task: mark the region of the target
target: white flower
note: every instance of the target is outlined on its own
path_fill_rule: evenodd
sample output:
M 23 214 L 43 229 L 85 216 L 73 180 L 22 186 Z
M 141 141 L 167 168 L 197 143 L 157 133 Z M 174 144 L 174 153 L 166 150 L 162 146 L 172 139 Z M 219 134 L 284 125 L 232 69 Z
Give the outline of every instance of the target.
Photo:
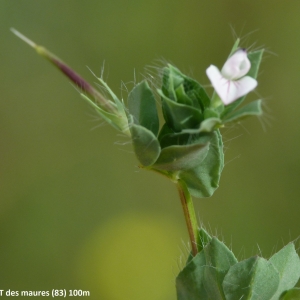
M 235 52 L 225 63 L 221 71 L 215 66 L 211 65 L 207 68 L 206 73 L 212 84 L 216 92 L 224 104 L 227 105 L 250 92 L 257 86 L 257 81 L 253 78 L 249 76 L 245 76 L 248 72 L 250 70 L 251 64 L 247 56 L 246 50 L 240 49 Z

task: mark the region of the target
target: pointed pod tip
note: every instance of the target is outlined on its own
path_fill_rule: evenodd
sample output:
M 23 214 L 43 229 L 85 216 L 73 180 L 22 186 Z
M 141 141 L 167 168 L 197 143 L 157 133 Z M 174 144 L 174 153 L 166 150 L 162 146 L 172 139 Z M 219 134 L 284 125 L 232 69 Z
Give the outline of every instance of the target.
M 9 29 L 18 37 L 32 47 L 35 48 L 37 47 L 37 44 L 36 44 L 24 35 L 18 31 L 14 28 L 13 27 Z

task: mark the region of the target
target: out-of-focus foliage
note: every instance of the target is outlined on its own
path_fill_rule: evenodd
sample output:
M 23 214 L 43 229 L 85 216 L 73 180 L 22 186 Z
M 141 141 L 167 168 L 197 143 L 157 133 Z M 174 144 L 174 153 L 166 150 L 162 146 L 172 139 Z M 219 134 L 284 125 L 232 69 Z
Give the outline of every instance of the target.
M 300 260 L 293 243 L 290 243 L 272 256 L 269 261 L 257 255 L 243 260 L 239 262 L 227 246 L 215 237 L 210 237 L 204 229 L 200 229 L 199 234 L 205 237 L 202 241 L 202 250 L 194 257 L 189 257 L 185 268 L 181 271 L 176 279 L 176 284 L 178 300 L 219 299 L 233 300 L 245 298 L 252 299 L 278 300 L 281 295 L 294 288 L 294 285 L 298 282 L 300 273 Z
M 298 179 L 300 175 L 298 113 L 300 109 L 300 102 L 298 98 L 300 30 L 299 14 L 300 2 L 294 0 L 275 4 L 271 1 L 148 1 L 90 1 L 68 0 L 18 1 L 2 0 L 0 4 L 1 61 L 0 142 L 0 237 L 1 289 L 47 290 L 53 287 L 91 290 L 91 299 L 140 299 L 142 293 L 144 299 L 175 299 L 175 277 L 182 266 L 179 257 L 184 248 L 179 240 L 188 240 L 181 209 L 175 187 L 163 178 L 136 168 L 137 162 L 127 138 L 116 135 L 115 131 L 101 122 L 64 77 L 13 36 L 9 30 L 12 26 L 53 51 L 87 79 L 94 80 L 87 69 L 86 64 L 99 76 L 105 59 L 104 78 L 120 98 L 127 98 L 126 86 L 130 89 L 135 75 L 140 82 L 145 74 L 156 75 L 155 67 L 144 70 L 145 65 L 157 65 L 156 59 L 164 58 L 204 85 L 209 85 L 205 69 L 212 63 L 221 68 L 236 37 L 230 27 L 242 38 L 242 46 L 254 50 L 263 47 L 267 49 L 258 77 L 257 95 L 252 95 L 253 99 L 263 98 L 264 118 L 246 121 L 240 126 L 224 127 L 225 166 L 219 188 L 212 198 L 199 200 L 195 204 L 202 222 L 230 242 L 239 260 L 263 252 L 263 257 L 268 257 L 299 234 L 299 198 Z M 161 281 L 160 292 L 153 296 L 145 282 L 145 275 L 148 283 Z M 116 282 L 113 271 L 109 277 L 103 278 L 102 267 L 122 270 Z M 154 274 L 150 265 L 151 260 L 159 270 Z M 126 281 L 121 279 L 127 268 Z M 129 228 L 127 237 L 124 228 Z

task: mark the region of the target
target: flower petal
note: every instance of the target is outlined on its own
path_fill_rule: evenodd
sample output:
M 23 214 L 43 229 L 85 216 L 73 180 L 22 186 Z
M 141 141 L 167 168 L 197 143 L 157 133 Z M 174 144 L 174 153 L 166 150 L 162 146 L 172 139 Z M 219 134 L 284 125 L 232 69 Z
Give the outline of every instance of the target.
M 242 49 L 240 49 L 235 52 L 225 63 L 221 71 L 222 75 L 226 78 L 231 80 L 235 80 L 240 78 L 247 74 L 250 69 L 251 65 L 251 64 L 247 56 L 247 54 L 246 50 Z
M 210 81 L 216 92 L 219 96 L 224 104 L 227 104 L 228 100 L 228 90 L 230 86 L 229 82 L 231 81 L 223 77 L 221 73 L 217 67 L 213 65 L 212 65 L 207 68 L 206 73 Z
M 205 71 L 212 84 L 216 92 L 224 104 L 227 105 L 250 92 L 252 90 L 257 86 L 257 81 L 251 77 L 246 76 L 238 80 L 234 81 L 224 78 L 218 68 L 212 65 Z
M 233 101 L 245 95 L 256 88 L 257 84 L 257 80 L 249 76 L 244 76 L 244 77 L 236 81 L 234 81 L 236 87 L 235 98 Z

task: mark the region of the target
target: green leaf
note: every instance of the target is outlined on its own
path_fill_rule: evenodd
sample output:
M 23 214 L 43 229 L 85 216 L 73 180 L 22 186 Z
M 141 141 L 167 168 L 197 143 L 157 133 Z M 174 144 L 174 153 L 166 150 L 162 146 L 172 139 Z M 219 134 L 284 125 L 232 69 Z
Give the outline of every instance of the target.
M 220 281 L 223 281 L 225 275 L 231 266 L 235 265 L 238 262 L 233 253 L 225 244 L 215 237 L 212 237 L 209 243 L 207 243 L 205 247 L 203 249 L 205 255 L 206 261 L 206 263 L 208 266 L 216 268 L 220 273 Z
M 169 99 L 163 94 L 161 90 L 157 90 L 162 97 L 162 108 L 164 117 L 166 122 L 173 130 L 177 132 L 188 128 L 194 128 L 198 127 L 203 117 L 200 111 L 190 106 L 184 105 L 173 101 Z
M 190 99 L 191 98 L 193 101 L 193 105 L 194 107 L 198 107 L 202 109 L 202 111 L 206 108 L 210 106 L 210 99 L 207 94 L 204 88 L 196 81 L 189 77 L 185 76 L 185 80 L 184 84 L 186 93 Z
M 262 49 L 260 50 L 248 53 L 248 59 L 250 60 L 251 66 L 250 70 L 249 71 L 246 75 L 256 79 L 258 74 L 259 67 L 262 59 L 262 54 L 263 56 L 264 49 Z
M 204 229 L 199 229 L 199 235 L 203 240 L 203 250 L 199 250 L 199 252 L 195 257 L 189 256 L 188 262 L 184 269 L 179 274 L 176 280 L 176 283 L 178 300 L 210 300 L 225 299 L 222 289 L 222 282 L 225 275 L 231 266 L 237 263 L 237 261 L 232 252 L 221 242 L 215 237 L 211 238 Z
M 174 145 L 187 145 L 201 143 L 206 143 L 204 142 L 212 137 L 211 133 L 199 133 L 198 130 L 184 130 L 181 132 L 176 132 L 172 129 L 165 123 L 162 128 L 160 132 L 158 137 L 161 147 L 163 148 Z M 195 132 L 196 133 L 191 133 L 191 131 Z
M 173 134 L 176 132 L 166 123 L 164 123 L 164 124 L 160 130 L 158 137 L 158 139 L 162 148 L 175 144 L 176 143 L 170 143 L 170 144 L 166 142 L 167 143 L 162 143 L 162 139 L 163 141 L 164 137 L 170 135 L 168 134 Z
M 218 118 L 209 118 L 204 120 L 203 120 L 198 128 L 192 129 L 184 129 L 179 133 L 184 134 L 188 134 L 192 136 L 196 136 L 205 133 L 210 133 L 214 131 L 219 128 L 222 124 L 222 120 Z
M 222 282 L 220 282 L 218 269 L 217 269 L 213 267 L 205 266 L 204 273 L 204 286 L 206 291 L 208 295 L 208 299 L 221 300 L 226 300 L 223 290 L 222 286 Z
M 95 77 L 99 80 L 101 84 L 104 88 L 109 94 L 111 96 L 115 103 L 119 112 L 122 111 L 124 111 L 124 103 L 118 99 L 118 98 L 110 88 L 108 85 L 102 78 L 98 77 L 93 73 Z
M 257 77 L 257 76 L 262 57 L 264 50 L 260 50 L 248 53 L 248 57 L 250 61 L 251 65 L 251 67 L 249 71 L 246 75 L 247 76 L 253 77 L 255 80 Z M 222 119 L 225 117 L 239 106 L 244 100 L 246 96 L 241 97 L 241 98 L 226 106 L 223 112 L 221 117 Z
M 162 89 L 164 93 L 168 98 L 178 102 L 179 103 L 186 103 L 187 99 L 190 99 L 192 102 L 192 106 L 203 111 L 205 108 L 210 106 L 210 99 L 207 94 L 204 88 L 195 80 L 187 76 L 180 72 L 180 70 L 173 66 L 169 64 L 168 67 L 164 69 L 163 83 L 163 87 Z M 184 98 L 180 99 L 180 93 L 175 95 L 175 91 L 183 84 L 185 94 Z
M 156 135 L 158 134 L 159 126 L 159 121 L 157 112 L 155 99 L 154 95 L 147 82 L 145 80 L 135 86 L 128 96 L 128 105 L 129 113 L 133 116 L 133 120 L 135 124 L 140 125 L 146 128 L 151 131 Z
M 279 275 L 277 271 L 272 264 L 272 263 L 260 257 L 256 256 L 240 262 L 232 266 L 229 270 L 224 279 L 223 283 L 223 287 L 226 299 L 227 300 L 238 300 L 242 299 L 253 300 L 270 300 L 275 293 L 278 287 L 279 283 Z
M 127 119 L 125 115 L 118 115 L 107 112 L 101 108 L 94 102 L 90 99 L 84 94 L 81 94 L 82 97 L 92 106 L 105 121 L 116 129 L 122 132 L 124 132 L 128 130 L 128 124 Z
M 180 172 L 179 177 L 180 179 L 184 180 L 191 194 L 196 197 L 210 197 L 218 187 L 221 173 L 224 166 L 224 159 L 222 137 L 218 129 L 212 133 L 213 136 L 210 142 L 209 150 L 207 155 L 200 165 L 192 169 L 186 171 Z
M 204 287 L 204 273 L 206 261 L 203 250 L 201 251 L 191 260 L 179 274 L 176 279 L 177 300 L 208 300 L 212 298 L 208 298 L 206 291 Z
M 213 131 L 221 125 L 222 123 L 221 119 L 217 118 L 208 118 L 210 119 L 206 119 L 200 123 L 199 132 L 211 132 Z
M 260 100 L 256 100 L 231 113 L 226 116 L 223 120 L 223 123 L 238 121 L 247 117 L 255 115 L 258 116 L 263 114 L 261 106 L 262 101 Z
M 177 99 L 175 91 L 179 85 L 183 82 L 183 78 L 174 74 L 173 69 L 171 65 L 169 65 L 163 69 L 163 73 L 162 90 L 163 94 L 168 98 L 176 102 L 177 102 Z
M 209 143 L 202 144 L 200 142 L 199 144 L 185 145 L 181 146 L 177 145 L 170 146 L 162 149 L 160 155 L 157 160 L 153 166 L 153 168 L 161 170 L 172 171 L 179 171 L 193 168 L 196 166 L 200 165 L 207 155 L 209 148 Z
M 224 278 L 230 267 L 234 265 L 238 262 L 233 253 L 227 248 L 225 244 L 218 240 L 217 238 L 213 237 L 211 241 L 203 250 L 205 255 L 206 263 L 204 277 L 204 285 L 207 293 L 210 299 L 218 300 L 219 299 L 225 300 L 225 296 L 223 290 L 222 283 Z
M 203 250 L 206 246 L 208 244 L 211 242 L 212 238 L 204 228 L 200 228 L 199 231 L 198 236 L 199 234 L 198 245 L 198 250 L 199 252 Z
M 289 243 L 289 244 L 272 256 L 269 260 L 277 270 L 280 276 L 280 281 L 278 289 L 275 294 L 270 300 L 277 300 L 282 293 L 286 290 L 293 288 L 298 281 L 300 277 L 300 260 L 293 243 Z
M 201 252 L 212 239 L 212 238 L 204 228 L 200 228 L 198 232 L 197 243 L 198 252 Z M 186 265 L 189 264 L 194 257 L 192 253 L 191 252 L 187 260 Z
M 201 111 L 204 111 L 204 109 L 210 106 L 210 99 L 207 94 L 205 90 L 200 83 L 199 83 L 195 80 L 183 74 L 177 69 L 173 67 L 174 71 L 173 72 L 184 78 L 184 82 L 183 83 L 185 92 L 187 96 L 191 99 L 193 103 L 192 105 L 196 108 L 201 109 Z
M 163 148 L 174 145 L 186 145 L 193 144 L 197 143 L 199 136 L 199 134 L 182 133 L 183 132 L 178 133 L 174 133 L 174 130 L 173 132 L 164 134 L 164 135 L 159 139 L 161 147 Z
M 229 57 L 233 55 L 239 48 L 239 44 L 240 40 L 239 37 L 235 42 L 231 50 Z
M 138 159 L 143 166 L 149 166 L 155 163 L 155 162 L 159 156 L 160 152 L 160 146 L 158 141 L 156 137 L 153 132 L 149 130 L 144 127 L 132 123 L 132 118 L 130 115 L 131 119 L 130 129 L 132 136 L 133 148 Z
M 213 109 L 206 109 L 204 112 L 204 119 L 201 123 L 199 127 L 194 129 L 191 128 L 182 130 L 182 133 L 195 134 L 193 135 L 205 132 L 211 132 L 218 128 L 222 125 L 222 121 L 219 117 L 219 116 L 218 112 Z
M 193 104 L 192 100 L 186 95 L 183 84 L 181 84 L 175 91 L 177 99 L 177 102 L 183 104 L 190 106 L 194 105 Z
M 280 298 L 280 300 L 300 300 L 300 288 L 294 288 L 292 289 L 291 289 L 285 292 Z
M 220 117 L 219 114 L 216 110 L 211 108 L 207 108 L 206 110 L 205 108 L 204 115 L 204 119 L 214 118 L 218 118 Z
M 196 144 L 199 142 L 199 138 L 205 134 L 207 133 L 203 133 L 191 134 L 189 133 L 182 132 L 178 133 L 172 133 L 164 135 L 160 141 L 161 147 L 164 148 L 173 145 L 185 145 Z

